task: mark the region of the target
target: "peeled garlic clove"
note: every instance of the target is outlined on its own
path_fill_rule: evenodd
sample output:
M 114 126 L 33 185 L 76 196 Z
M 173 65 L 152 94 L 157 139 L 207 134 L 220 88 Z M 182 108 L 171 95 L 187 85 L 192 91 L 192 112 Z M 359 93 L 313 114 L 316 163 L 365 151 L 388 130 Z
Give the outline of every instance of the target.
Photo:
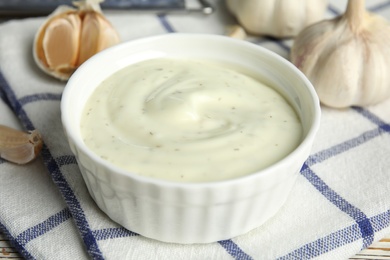
M 346 11 L 343 15 L 331 20 L 326 20 L 313 25 L 302 31 L 295 39 L 291 52 L 291 60 L 309 79 L 315 88 L 322 103 L 331 107 L 342 108 L 352 106 L 365 106 L 378 103 L 390 97 L 390 45 L 390 23 L 380 16 L 365 11 L 365 0 L 349 0 Z
M 44 24 L 40 27 L 35 37 L 33 51 L 35 63 L 46 73 L 62 80 L 67 80 L 76 69 L 91 56 L 104 49 L 118 43 L 120 40 L 117 32 L 101 12 L 99 4 L 100 1 L 92 0 L 75 2 L 78 9 L 62 6 L 58 7 L 48 18 Z
M 29 162 L 36 158 L 39 154 L 42 148 L 43 144 L 42 138 L 39 133 L 35 130 L 27 133 L 22 131 L 17 130 L 6 126 L 0 125 L 0 157 L 8 161 L 19 164 L 24 164 Z

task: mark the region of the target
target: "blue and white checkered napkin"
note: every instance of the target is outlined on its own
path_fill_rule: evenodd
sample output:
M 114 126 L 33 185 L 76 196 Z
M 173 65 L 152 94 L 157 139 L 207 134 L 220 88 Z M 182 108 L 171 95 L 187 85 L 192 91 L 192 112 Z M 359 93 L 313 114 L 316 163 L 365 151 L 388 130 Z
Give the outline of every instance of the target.
M 60 118 L 60 100 L 64 84 L 43 74 L 34 64 L 31 51 L 33 37 L 43 18 L 7 22 L 0 26 L 0 123 L 18 127 L 17 116 L 22 126 L 28 129 L 38 129 L 43 135 L 45 144 L 41 158 L 25 166 L 17 166 L 0 160 L 0 227 L 24 256 L 30 259 L 82 259 L 90 257 L 97 259 L 305 259 L 313 258 L 346 259 L 390 232 L 390 100 L 373 107 L 336 110 L 323 107 L 323 115 L 320 128 L 311 155 L 303 167 L 289 198 L 278 214 L 262 226 L 246 234 L 229 240 L 203 245 L 188 245 L 168 244 L 144 238 L 117 225 L 98 209 L 87 192 L 75 160 L 68 147 L 62 129 Z M 146 36 L 172 32 L 212 33 L 223 34 L 231 19 L 223 15 L 224 9 L 220 7 L 218 12 L 210 16 L 185 15 L 119 14 L 108 16 L 119 31 L 124 41 Z M 291 41 L 278 41 L 268 38 L 250 38 L 253 43 L 261 45 L 287 58 Z M 390 18 L 390 3 L 386 1 L 367 1 L 370 8 Z M 344 10 L 345 2 L 333 0 L 326 16 L 331 17 Z

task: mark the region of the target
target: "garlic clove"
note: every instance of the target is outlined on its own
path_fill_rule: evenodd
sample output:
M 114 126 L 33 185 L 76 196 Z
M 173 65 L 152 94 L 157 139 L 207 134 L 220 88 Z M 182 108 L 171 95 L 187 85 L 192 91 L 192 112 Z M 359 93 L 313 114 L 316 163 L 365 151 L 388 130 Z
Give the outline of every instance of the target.
M 87 12 L 84 17 L 82 30 L 81 35 L 80 57 L 79 58 L 78 65 L 82 64 L 85 61 L 96 53 L 113 45 L 119 42 L 119 37 L 115 30 L 113 30 L 110 24 L 100 13 L 94 12 Z
M 0 157 L 8 161 L 19 164 L 24 164 L 29 162 L 36 158 L 39 154 L 43 146 L 43 142 L 40 134 L 35 130 L 27 133 L 22 131 L 17 130 L 0 124 Z
M 80 42 L 84 43 L 80 46 L 80 64 L 82 63 L 89 58 L 94 54 L 98 52 L 98 47 L 101 41 L 103 41 L 100 33 L 101 27 L 99 22 L 99 18 L 97 17 L 96 13 L 87 13 L 84 18 L 84 24 L 85 24 L 82 29 L 81 38 Z
M 50 75 L 65 81 L 70 76 L 74 69 L 68 71 L 64 68 L 60 68 L 59 72 L 54 68 L 50 67 L 47 61 L 47 56 L 54 56 L 54 54 L 51 54 L 52 50 L 51 50 L 49 55 L 44 48 L 43 40 L 46 36 L 46 45 L 49 37 L 46 34 L 46 29 L 52 21 L 54 21 L 58 18 L 65 17 L 69 14 L 75 12 L 75 9 L 67 6 L 59 6 L 53 13 L 49 15 L 46 21 L 41 25 L 36 34 L 34 39 L 33 50 L 33 57 L 35 62 L 41 70 Z M 60 52 L 62 48 L 66 48 L 61 42 L 61 48 L 56 47 L 56 52 Z
M 62 80 L 67 80 L 76 69 L 84 62 L 93 55 L 102 50 L 120 42 L 119 34 L 117 32 L 101 12 L 99 4 L 100 0 L 87 0 L 74 3 L 77 9 L 66 6 L 60 6 L 51 14 L 38 30 L 34 40 L 34 45 L 33 49 L 34 59 L 39 68 L 48 74 Z
M 366 11 L 364 0 L 349 0 L 345 14 L 334 19 L 320 22 L 305 29 L 297 36 L 292 47 L 290 56 L 291 60 L 310 80 L 315 88 L 322 104 L 332 107 L 341 108 L 352 106 L 366 106 L 378 103 L 390 97 L 390 76 L 388 72 L 390 68 L 390 45 L 390 23 L 380 16 Z
M 67 15 L 63 15 L 52 20 L 52 22 L 47 25 L 42 41 L 42 48 L 45 55 L 42 57 L 46 62 L 49 68 L 53 68 L 56 73 L 66 73 L 73 70 L 76 67 L 78 59 L 79 41 L 80 29 L 81 21 L 77 14 L 68 13 Z M 59 46 L 63 46 L 63 48 L 59 48 Z

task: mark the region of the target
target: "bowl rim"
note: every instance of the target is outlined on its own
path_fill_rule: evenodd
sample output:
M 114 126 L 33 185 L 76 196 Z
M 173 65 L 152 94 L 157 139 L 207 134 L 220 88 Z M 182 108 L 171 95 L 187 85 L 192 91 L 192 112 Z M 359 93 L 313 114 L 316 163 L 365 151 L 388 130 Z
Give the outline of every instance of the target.
M 294 159 L 297 154 L 304 152 L 308 146 L 311 147 L 312 143 L 319 128 L 321 115 L 320 101 L 316 92 L 313 86 L 306 76 L 294 65 L 288 60 L 276 53 L 266 48 L 247 41 L 232 38 L 224 35 L 202 34 L 180 33 L 171 33 L 160 35 L 150 36 L 123 42 L 108 48 L 96 54 L 86 61 L 75 71 L 66 84 L 62 95 L 60 107 L 61 111 L 61 119 L 63 128 L 68 141 L 73 143 L 76 147 L 93 160 L 97 164 L 118 174 L 132 179 L 138 182 L 174 188 L 187 188 L 194 189 L 216 187 L 230 185 L 238 185 L 242 183 L 252 182 L 256 179 L 261 178 L 265 178 L 270 175 L 289 161 Z M 86 70 L 102 57 L 111 53 L 119 51 L 124 48 L 131 48 L 132 45 L 158 41 L 165 38 L 187 38 L 198 39 L 203 38 L 212 40 L 227 41 L 245 48 L 250 48 L 254 50 L 259 51 L 275 60 L 297 75 L 304 84 L 310 96 L 310 102 L 312 103 L 313 111 L 312 121 L 309 129 L 297 147 L 279 161 L 267 167 L 255 172 L 242 176 L 230 179 L 214 181 L 198 182 L 177 182 L 168 180 L 149 177 L 130 172 L 115 165 L 101 158 L 85 145 L 81 138 L 77 137 L 76 130 L 70 127 L 72 118 L 70 114 L 67 110 L 67 106 L 71 106 L 71 95 L 74 91 L 73 89 L 77 87 L 74 82 L 83 77 L 83 71 Z

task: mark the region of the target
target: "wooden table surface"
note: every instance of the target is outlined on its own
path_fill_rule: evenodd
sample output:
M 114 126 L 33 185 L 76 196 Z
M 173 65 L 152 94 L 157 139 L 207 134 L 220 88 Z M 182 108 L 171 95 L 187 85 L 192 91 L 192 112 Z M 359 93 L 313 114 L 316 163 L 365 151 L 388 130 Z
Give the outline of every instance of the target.
M 352 260 L 371 259 L 381 260 L 386 259 L 390 260 L 390 234 L 386 236 L 378 242 L 374 243 L 369 247 L 367 249 L 363 250 L 354 256 L 348 259 Z M 0 232 L 0 259 L 3 260 L 9 259 L 10 260 L 23 259 L 23 257 L 18 253 L 16 249 L 11 246 L 8 239 Z
M 375 243 L 374 243 L 366 249 L 360 252 L 354 256 L 350 258 L 351 260 L 360 259 L 378 259 L 376 260 L 385 259 L 390 259 L 390 234 L 389 234 L 383 238 L 379 241 Z
M 1 233 L 0 234 L 0 259 L 19 259 L 23 259 L 17 251 L 16 249 L 11 246 L 8 239 Z

